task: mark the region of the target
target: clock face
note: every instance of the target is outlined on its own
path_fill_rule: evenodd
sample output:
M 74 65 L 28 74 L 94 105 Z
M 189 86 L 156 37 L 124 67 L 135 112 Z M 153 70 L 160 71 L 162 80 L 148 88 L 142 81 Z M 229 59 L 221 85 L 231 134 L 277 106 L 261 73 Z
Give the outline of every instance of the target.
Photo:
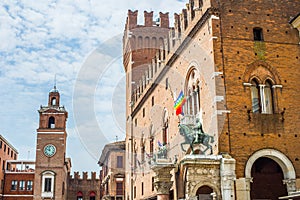
M 45 146 L 44 149 L 44 154 L 48 157 L 52 157 L 56 152 L 56 147 L 54 146 L 55 145 L 49 144 Z

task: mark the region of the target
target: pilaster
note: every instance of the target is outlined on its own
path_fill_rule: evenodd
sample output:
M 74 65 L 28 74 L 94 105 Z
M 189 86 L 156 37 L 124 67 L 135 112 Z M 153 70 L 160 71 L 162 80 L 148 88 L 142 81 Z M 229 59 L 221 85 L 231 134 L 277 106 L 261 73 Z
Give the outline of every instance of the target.
M 171 170 L 175 168 L 174 164 L 168 162 L 168 160 L 161 159 L 158 159 L 156 163 L 151 168 L 155 173 L 154 181 L 154 185 L 156 189 L 157 193 L 157 199 L 160 200 L 169 200 L 169 192 L 173 184 L 173 180 L 172 182 L 171 179 L 172 175 L 170 174 Z

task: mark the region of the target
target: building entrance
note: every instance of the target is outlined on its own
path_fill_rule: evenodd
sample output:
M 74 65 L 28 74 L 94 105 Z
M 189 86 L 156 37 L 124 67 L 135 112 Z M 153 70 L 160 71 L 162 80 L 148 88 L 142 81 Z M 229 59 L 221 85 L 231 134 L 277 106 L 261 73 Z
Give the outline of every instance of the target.
M 251 183 L 251 199 L 256 200 L 260 199 L 269 200 L 276 200 L 279 198 L 278 197 L 287 195 L 287 191 L 286 187 L 283 183 L 284 175 L 283 177 L 283 172 L 280 166 L 273 160 L 269 158 L 263 157 L 261 157 L 256 160 L 253 165 L 251 171 L 251 177 L 253 177 L 253 183 Z
M 197 197 L 198 200 L 212 200 L 211 192 L 212 193 L 213 193 L 213 189 L 211 187 L 207 186 L 201 186 L 197 191 L 196 193 Z

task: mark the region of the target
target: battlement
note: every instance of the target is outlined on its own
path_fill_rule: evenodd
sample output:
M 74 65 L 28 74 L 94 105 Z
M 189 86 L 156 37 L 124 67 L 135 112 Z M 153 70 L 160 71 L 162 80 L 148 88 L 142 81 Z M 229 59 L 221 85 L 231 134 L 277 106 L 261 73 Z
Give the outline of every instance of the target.
M 189 3 L 186 4 L 186 8 L 182 9 L 180 14 L 174 13 L 174 27 L 169 27 L 169 13 L 159 13 L 159 20 L 156 22 L 153 21 L 153 12 L 144 11 L 144 25 L 137 25 L 137 19 L 138 11 L 133 11 L 129 10 L 123 38 L 123 63 L 126 71 L 131 70 L 133 87 L 132 86 L 130 105 L 134 107 L 138 100 L 146 90 L 147 86 L 152 84 L 155 79 L 161 72 L 168 61 L 185 40 L 189 40 L 189 35 L 195 27 L 199 27 L 206 23 L 211 17 L 217 20 L 218 18 L 218 11 L 216 8 L 215 1 L 189 0 Z
M 88 174 L 88 172 L 82 172 L 82 179 L 81 177 L 79 173 L 80 172 L 74 172 L 74 176 L 70 175 L 69 177 L 71 181 L 72 179 L 77 180 L 93 180 L 91 181 L 95 180 L 99 180 L 99 175 L 97 178 L 97 173 L 95 172 L 91 172 L 91 175 L 89 179 Z
M 160 12 L 159 14 L 159 18 L 156 20 L 153 19 L 153 11 L 150 12 L 144 11 L 144 23 L 143 25 L 139 25 L 137 24 L 138 14 L 138 10 L 133 11 L 129 10 L 128 9 L 128 13 L 125 28 L 126 30 L 130 30 L 139 27 L 149 27 L 156 26 L 164 28 L 169 28 L 169 13 L 164 13 Z

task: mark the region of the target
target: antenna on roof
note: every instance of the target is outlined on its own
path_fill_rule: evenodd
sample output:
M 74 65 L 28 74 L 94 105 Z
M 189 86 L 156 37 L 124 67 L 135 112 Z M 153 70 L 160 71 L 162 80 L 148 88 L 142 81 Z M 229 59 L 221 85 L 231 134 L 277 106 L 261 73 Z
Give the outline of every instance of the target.
M 55 72 L 54 83 L 54 89 L 56 89 L 56 74 Z

